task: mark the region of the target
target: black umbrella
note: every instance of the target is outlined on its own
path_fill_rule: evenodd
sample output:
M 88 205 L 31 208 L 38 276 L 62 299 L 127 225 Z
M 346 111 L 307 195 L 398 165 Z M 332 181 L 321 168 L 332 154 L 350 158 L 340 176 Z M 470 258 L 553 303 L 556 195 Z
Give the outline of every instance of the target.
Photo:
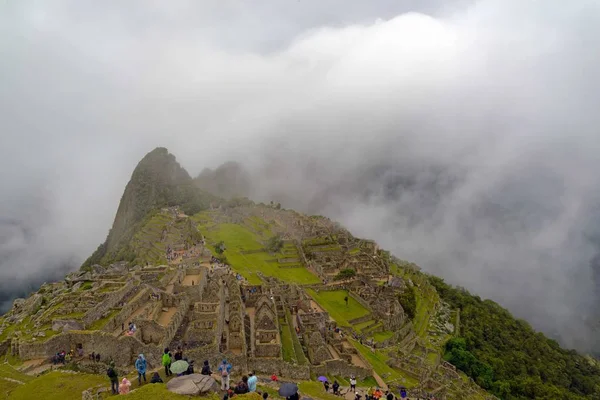
M 288 397 L 292 396 L 298 392 L 298 387 L 296 384 L 292 383 L 283 383 L 280 387 L 278 393 L 280 396 L 284 397 Z

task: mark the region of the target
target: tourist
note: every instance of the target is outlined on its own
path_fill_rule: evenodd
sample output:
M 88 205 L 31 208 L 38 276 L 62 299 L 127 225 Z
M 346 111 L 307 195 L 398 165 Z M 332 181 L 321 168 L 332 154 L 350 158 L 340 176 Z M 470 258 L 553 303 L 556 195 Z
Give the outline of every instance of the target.
M 188 368 L 184 374 L 185 375 L 189 375 L 194 374 L 194 360 L 188 362 Z M 186 358 L 182 359 L 185 361 L 188 361 L 188 359 Z
M 147 382 L 146 377 L 147 362 L 146 361 L 143 354 L 139 354 L 138 358 L 135 363 L 135 367 L 138 373 L 138 381 L 140 386 L 141 384 L 141 380 L 142 376 L 144 378 L 144 382 Z
M 228 390 L 229 388 L 229 382 L 230 372 L 232 367 L 225 358 L 222 362 L 218 369 L 220 373 L 221 377 L 221 386 L 222 390 Z
M 107 376 L 109 377 L 111 384 L 111 389 L 113 394 L 119 394 L 118 374 L 117 374 L 114 361 L 111 361 L 107 370 Z
M 250 372 L 249 374 L 248 383 L 248 388 L 250 392 L 255 392 L 257 387 L 257 378 L 253 372 Z
M 249 392 L 248 381 L 248 377 L 244 375 L 241 381 L 236 385 L 235 390 L 234 389 L 235 394 L 244 394 Z
M 339 395 L 339 386 L 340 386 L 336 379 L 335 381 L 334 379 L 333 387 L 332 385 L 333 393 L 335 395 Z
M 100 357 L 101 359 L 100 353 L 96 353 L 95 360 L 96 362 L 100 362 Z
M 373 396 L 371 396 L 375 399 L 380 399 L 383 395 L 383 394 L 377 386 L 374 392 L 373 391 Z
M 121 394 L 125 394 L 129 393 L 131 383 L 127 378 L 123 378 L 120 385 L 119 384 L 118 393 Z
M 177 361 L 182 360 L 183 356 L 181 346 L 178 346 L 174 356 L 176 362 Z
M 262 395 L 263 400 L 267 400 L 269 395 L 267 392 L 264 392 Z
M 355 393 L 355 397 L 354 400 L 360 400 L 362 396 L 356 391 Z
M 209 361 L 205 359 L 201 372 L 202 375 L 206 375 L 208 376 L 212 375 L 212 372 L 210 368 Z
M 351 390 L 356 392 L 356 379 L 354 375 L 352 375 L 350 379 L 350 388 Z
M 387 392 L 386 390 L 385 395 L 386 400 L 394 400 L 394 396 L 392 392 L 388 391 Z
M 95 352 L 92 352 L 89 356 L 89 358 L 91 361 L 95 361 Z
M 278 382 L 278 377 L 274 374 L 270 376 L 272 377 L 270 378 L 272 382 Z
M 154 373 L 151 379 L 150 383 L 163 383 L 163 382 L 158 372 L 154 372 Z
M 322 384 L 324 385 L 325 392 L 328 392 L 329 390 L 330 385 L 328 381 L 326 381 Z
M 164 366 L 166 375 L 167 377 L 173 374 L 170 370 L 171 362 L 170 352 L 169 354 L 169 348 L 164 348 L 164 353 L 162 357 L 162 365 Z
M 82 347 L 79 347 L 77 351 L 78 353 L 78 357 L 81 358 L 84 356 L 84 352 Z

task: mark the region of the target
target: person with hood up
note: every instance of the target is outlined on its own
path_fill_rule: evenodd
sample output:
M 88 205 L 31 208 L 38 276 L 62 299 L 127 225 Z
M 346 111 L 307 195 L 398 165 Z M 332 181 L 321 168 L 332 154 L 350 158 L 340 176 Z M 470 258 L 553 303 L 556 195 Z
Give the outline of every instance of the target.
M 339 388 L 340 386 L 336 379 L 334 382 L 332 386 L 334 396 L 335 395 L 339 395 Z
M 119 394 L 119 390 L 118 375 L 116 370 L 114 361 L 111 361 L 107 370 L 107 376 L 109 377 L 111 384 L 111 390 L 113 394 Z
M 150 383 L 163 383 L 163 382 L 158 372 L 154 372 L 154 373 L 151 379 Z
M 138 381 L 140 386 L 141 384 L 141 380 L 142 376 L 144 378 L 144 382 L 147 382 L 146 375 L 147 364 L 146 359 L 145 359 L 143 354 L 139 354 L 138 358 L 135 363 L 135 367 L 138 373 Z
M 171 362 L 171 357 L 168 348 L 164 348 L 164 353 L 162 357 L 162 365 L 163 365 L 165 369 L 165 373 L 167 377 L 173 374 L 170 370 Z
M 125 376 L 121 382 L 121 383 L 119 386 L 119 394 L 125 394 L 129 393 L 131 384 L 131 383 Z
M 202 375 L 208 375 L 208 376 L 212 375 L 212 372 L 210 368 L 209 361 L 205 359 L 201 372 Z
M 229 388 L 229 377 L 232 366 L 228 363 L 226 359 L 223 359 L 222 364 L 219 366 L 218 371 L 220 372 L 221 378 L 221 386 L 222 390 L 228 390 Z

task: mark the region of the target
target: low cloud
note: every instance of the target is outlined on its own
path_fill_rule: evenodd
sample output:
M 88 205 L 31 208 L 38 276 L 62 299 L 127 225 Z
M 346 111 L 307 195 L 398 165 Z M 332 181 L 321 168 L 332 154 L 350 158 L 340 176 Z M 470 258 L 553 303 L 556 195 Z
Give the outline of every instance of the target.
M 373 238 L 402 258 L 417 261 L 424 269 L 500 303 L 569 346 L 587 350 L 596 348 L 590 327 L 596 294 L 590 262 L 597 252 L 599 184 L 594 174 L 599 168 L 598 105 L 600 58 L 592 49 L 598 48 L 600 9 L 596 2 L 530 2 L 486 0 L 475 2 L 417 2 L 400 5 L 382 0 L 352 7 L 338 0 L 329 4 L 302 0 L 284 8 L 275 1 L 249 7 L 215 2 L 144 3 L 142 8 L 116 2 L 99 4 L 75 2 L 12 2 L 0 16 L 0 113 L 2 145 L 0 151 L 2 219 L 0 230 L 0 280 L 26 284 L 59 265 L 77 265 L 103 240 L 112 221 L 120 195 L 137 161 L 155 146 L 166 146 L 192 174 L 229 160 L 241 161 L 253 175 L 253 197 L 262 200 L 279 199 L 287 206 L 336 218 L 358 235 Z

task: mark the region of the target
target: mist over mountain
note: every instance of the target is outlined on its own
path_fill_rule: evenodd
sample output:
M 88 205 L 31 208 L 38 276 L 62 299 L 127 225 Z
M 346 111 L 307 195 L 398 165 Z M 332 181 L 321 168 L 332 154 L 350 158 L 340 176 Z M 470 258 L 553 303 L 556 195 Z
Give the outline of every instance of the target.
M 290 5 L 270 0 L 254 6 L 218 2 L 140 3 L 130 7 L 120 2 L 9 2 L 0 14 L 0 102 L 0 187 L 0 217 L 18 221 L 26 230 L 3 224 L 0 252 L 0 280 L 13 287 L 27 287 L 50 270 L 73 259 L 80 265 L 104 239 L 115 216 L 115 207 L 137 161 L 155 146 L 167 146 L 194 178 L 206 168 L 203 185 L 217 184 L 218 167 L 229 160 L 240 163 L 248 176 L 230 185 L 205 187 L 224 196 L 246 191 L 254 200 L 279 201 L 286 207 L 328 215 L 361 236 L 370 237 L 396 254 L 502 305 L 568 345 L 583 350 L 595 349 L 596 279 L 600 187 L 596 171 L 600 169 L 598 126 L 600 56 L 591 50 L 599 46 L 600 7 L 596 1 L 528 2 L 507 0 L 394 2 L 381 0 L 354 4 L 305 0 Z

